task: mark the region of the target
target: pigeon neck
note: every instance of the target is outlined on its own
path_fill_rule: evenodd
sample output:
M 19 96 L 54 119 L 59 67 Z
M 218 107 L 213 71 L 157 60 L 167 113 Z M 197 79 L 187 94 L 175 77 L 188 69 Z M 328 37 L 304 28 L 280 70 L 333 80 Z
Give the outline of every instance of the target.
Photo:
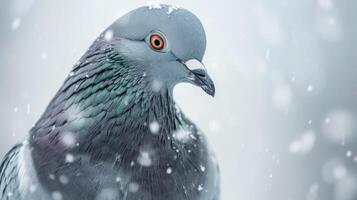
M 94 51 L 83 58 L 80 63 L 76 66 L 42 116 L 31 131 L 30 142 L 37 150 L 38 155 L 46 154 L 46 158 L 52 157 L 56 159 L 65 160 L 66 153 L 80 153 L 99 154 L 97 158 L 102 158 L 105 152 L 132 151 L 138 150 L 140 145 L 146 140 L 159 141 L 169 145 L 168 139 L 176 128 L 175 115 L 175 106 L 170 89 L 161 87 L 160 83 L 156 83 L 135 70 L 135 67 L 126 66 L 124 61 L 114 55 L 100 54 Z M 159 139 L 154 139 L 150 137 L 159 137 Z

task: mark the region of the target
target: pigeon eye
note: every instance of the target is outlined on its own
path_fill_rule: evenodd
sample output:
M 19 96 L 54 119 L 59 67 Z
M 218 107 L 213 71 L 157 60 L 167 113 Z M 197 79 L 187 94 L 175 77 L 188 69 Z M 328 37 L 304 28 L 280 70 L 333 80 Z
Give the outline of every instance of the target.
M 165 41 L 163 37 L 159 34 L 155 33 L 150 36 L 150 44 L 153 49 L 158 50 L 162 50 L 165 46 Z

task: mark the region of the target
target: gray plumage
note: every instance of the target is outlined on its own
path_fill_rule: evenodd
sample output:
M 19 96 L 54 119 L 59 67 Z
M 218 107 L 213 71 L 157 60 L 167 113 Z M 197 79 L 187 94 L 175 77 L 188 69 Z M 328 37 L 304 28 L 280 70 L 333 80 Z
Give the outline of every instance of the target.
M 218 166 L 207 144 L 205 137 L 191 121 L 185 117 L 172 98 L 172 92 L 175 85 L 182 82 L 188 82 L 200 87 L 210 95 L 214 96 L 214 86 L 201 62 L 206 48 L 205 33 L 200 21 L 190 12 L 182 8 L 178 9 L 165 5 L 151 7 L 141 7 L 120 18 L 101 34 L 75 66 L 39 120 L 31 130 L 29 137 L 25 142 L 14 147 L 5 157 L 0 168 L 0 199 L 31 200 L 81 200 L 219 200 L 219 175 Z M 160 49 L 152 48 L 156 43 L 159 47 L 160 41 L 151 42 L 151 36 L 156 34 L 162 36 L 164 44 Z

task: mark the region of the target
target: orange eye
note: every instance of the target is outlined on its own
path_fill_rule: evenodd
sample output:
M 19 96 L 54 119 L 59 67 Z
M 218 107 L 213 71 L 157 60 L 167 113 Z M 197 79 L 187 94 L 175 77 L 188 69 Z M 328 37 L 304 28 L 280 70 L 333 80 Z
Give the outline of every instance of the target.
M 150 44 L 153 49 L 158 50 L 162 50 L 165 46 L 165 41 L 163 37 L 161 35 L 157 34 L 152 34 L 150 37 Z

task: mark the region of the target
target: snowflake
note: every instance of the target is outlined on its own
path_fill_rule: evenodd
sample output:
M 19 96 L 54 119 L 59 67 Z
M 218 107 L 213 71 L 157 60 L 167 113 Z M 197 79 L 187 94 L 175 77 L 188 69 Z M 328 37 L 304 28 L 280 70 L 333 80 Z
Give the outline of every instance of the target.
M 310 84 L 309 86 L 308 84 L 307 90 L 308 92 L 312 92 L 314 90 L 314 86 Z
M 73 163 L 74 161 L 74 156 L 71 154 L 67 154 L 65 158 L 65 161 L 68 163 Z
M 49 179 L 51 180 L 55 180 L 55 175 L 53 174 L 49 174 Z
M 46 52 L 42 52 L 41 55 L 42 60 L 47 60 L 48 56 Z
M 29 189 L 31 193 L 35 192 L 37 188 L 37 186 L 33 184 L 31 184 L 30 187 L 30 189 Z
M 131 182 L 128 186 L 128 190 L 133 193 L 137 192 L 139 189 L 139 185 L 137 183 L 133 182 Z
M 104 34 L 104 39 L 107 41 L 111 41 L 113 37 L 114 34 L 113 31 L 109 29 L 110 30 L 107 30 Z
M 190 137 L 190 132 L 182 129 L 180 129 L 176 131 L 173 134 L 173 138 L 179 141 L 184 143 L 188 141 Z
M 168 167 L 170 168 L 167 168 L 166 172 L 167 174 L 171 174 L 172 172 L 172 168 Z
M 203 189 L 203 185 L 201 184 L 199 185 L 198 185 L 197 189 L 198 191 L 202 191 Z
M 204 167 L 206 166 L 200 165 L 200 168 L 202 172 L 204 172 L 206 168 Z
M 137 162 L 141 165 L 145 167 L 150 167 L 152 164 L 152 160 L 150 154 L 151 153 L 144 151 L 146 152 L 140 152 L 140 154 L 137 160 Z
M 12 22 L 11 27 L 13 31 L 15 31 L 20 27 L 21 23 L 21 19 L 19 18 L 15 18 Z
M 95 199 L 96 200 L 107 200 L 118 199 L 119 197 L 119 193 L 116 189 L 112 188 L 105 188 L 101 190 L 100 190 L 98 194 Z
M 62 200 L 62 198 L 63 198 L 61 193 L 58 191 L 54 191 L 53 193 L 52 191 L 52 196 L 53 200 Z
M 64 185 L 68 184 L 69 180 L 68 177 L 67 177 L 63 175 L 62 174 L 59 178 L 59 181 Z
M 149 1 L 146 3 L 148 8 L 151 9 L 161 9 L 162 8 L 162 4 L 158 1 Z
M 31 110 L 31 108 L 30 104 L 27 104 L 27 108 L 26 113 L 29 114 L 30 114 Z
M 149 126 L 151 133 L 156 134 L 158 133 L 160 129 L 160 124 L 156 121 L 152 121 L 154 122 L 151 122 Z
M 155 79 L 152 83 L 151 87 L 152 89 L 152 91 L 157 92 L 159 92 L 161 89 L 163 85 L 162 81 L 156 80 Z
M 349 157 L 353 156 L 352 155 L 352 150 L 351 152 L 350 150 L 346 152 L 346 156 Z
M 305 155 L 309 153 L 312 149 L 314 146 L 316 138 L 316 136 L 315 132 L 311 130 L 308 130 L 302 134 L 302 136 L 296 140 L 291 143 L 289 147 L 289 151 L 293 154 L 300 155 Z
M 166 13 L 170 15 L 173 11 L 180 9 L 180 7 L 178 6 L 173 5 L 169 5 L 168 8 L 168 12 Z
M 62 139 L 62 143 L 66 146 L 68 147 L 72 147 L 75 146 L 76 142 L 76 139 L 73 133 L 69 132 L 65 132 L 67 133 L 64 133 L 61 139 Z

